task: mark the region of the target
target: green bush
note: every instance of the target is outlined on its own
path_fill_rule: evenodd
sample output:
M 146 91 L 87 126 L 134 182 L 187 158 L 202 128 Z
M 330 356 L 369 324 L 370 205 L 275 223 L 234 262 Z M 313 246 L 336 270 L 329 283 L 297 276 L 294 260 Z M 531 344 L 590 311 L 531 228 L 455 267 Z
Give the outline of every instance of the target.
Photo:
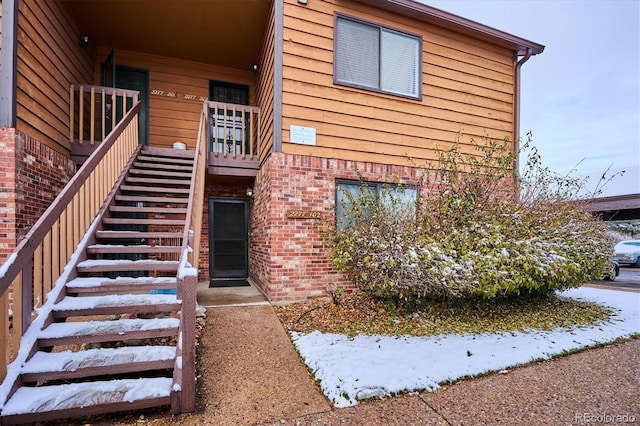
M 341 230 L 331 223 L 326 232 L 334 266 L 366 294 L 398 302 L 438 298 L 478 297 L 487 298 L 545 293 L 573 287 L 604 276 L 612 257 L 612 244 L 605 225 L 586 211 L 584 202 L 574 199 L 584 188 L 584 182 L 556 175 L 541 167 L 539 155 L 534 149 L 530 155 L 522 179 L 516 179 L 513 172 L 514 154 L 507 142 L 486 141 L 482 144 L 473 144 L 475 154 L 462 153 L 458 144 L 440 153 L 437 165 L 427 165 L 415 207 L 403 204 L 402 186 L 387 185 L 379 197 L 373 197 L 370 191 L 360 191 L 359 195 L 345 194 L 349 199 L 343 204 L 351 225 Z

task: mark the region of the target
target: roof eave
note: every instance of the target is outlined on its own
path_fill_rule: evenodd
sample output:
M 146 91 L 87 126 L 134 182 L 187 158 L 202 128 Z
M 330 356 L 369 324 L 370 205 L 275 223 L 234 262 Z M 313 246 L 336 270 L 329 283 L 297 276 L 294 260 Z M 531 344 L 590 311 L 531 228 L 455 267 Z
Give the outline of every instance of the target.
M 544 51 L 545 46 L 468 19 L 456 15 L 413 0 L 358 0 L 368 3 L 373 4 L 380 8 L 392 11 L 396 13 L 414 18 L 435 25 L 451 29 L 463 34 L 468 35 L 488 41 L 497 45 L 509 48 L 521 55 L 526 54 L 527 50 L 531 48 L 531 55 L 537 55 Z

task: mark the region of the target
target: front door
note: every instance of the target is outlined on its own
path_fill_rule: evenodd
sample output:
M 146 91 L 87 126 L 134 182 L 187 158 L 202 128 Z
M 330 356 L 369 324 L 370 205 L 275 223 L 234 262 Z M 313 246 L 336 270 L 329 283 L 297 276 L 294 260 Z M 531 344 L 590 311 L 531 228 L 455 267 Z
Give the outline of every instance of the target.
M 148 71 L 141 69 L 120 66 L 116 66 L 115 81 L 115 87 L 125 89 L 135 90 L 140 92 L 140 100 L 142 103 L 139 117 L 140 139 L 140 144 L 148 146 Z M 118 121 L 122 116 L 121 107 L 121 103 L 117 102 L 116 108 Z M 127 105 L 128 109 L 131 105 Z
M 238 281 L 246 280 L 248 276 L 248 200 L 217 198 L 210 198 L 209 205 L 209 244 L 210 282 L 211 286 L 237 285 Z

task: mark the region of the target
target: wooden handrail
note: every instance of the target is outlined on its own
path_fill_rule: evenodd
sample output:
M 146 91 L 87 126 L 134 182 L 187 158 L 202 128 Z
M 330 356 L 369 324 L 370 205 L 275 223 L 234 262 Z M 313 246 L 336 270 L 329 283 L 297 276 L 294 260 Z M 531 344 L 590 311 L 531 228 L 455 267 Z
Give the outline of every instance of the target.
M 120 173 L 138 145 L 138 117 L 141 105 L 138 101 L 127 113 L 92 154 L 18 244 L 12 253 L 0 267 L 0 316 L 6 319 L 9 315 L 6 299 L 8 287 L 13 284 L 14 299 L 13 320 L 13 351 L 8 354 L 9 345 L 4 345 L 5 361 L 10 359 L 18 350 L 19 340 L 31 322 L 34 308 L 43 304 L 47 294 L 55 284 L 108 194 L 111 190 Z M 4 319 L 0 324 L 0 341 L 8 341 L 8 322 Z M 0 364 L 0 381 L 5 376 L 7 362 Z
M 189 412 L 195 409 L 195 341 L 196 299 L 199 259 L 199 243 L 201 234 L 205 183 L 208 113 L 206 103 L 202 112 L 194 157 L 194 167 L 191 179 L 190 190 L 181 251 L 180 265 L 177 277 L 178 289 L 178 298 L 182 300 L 179 337 L 181 343 L 177 349 L 177 357 L 174 369 L 174 381 L 171 404 L 173 413 Z

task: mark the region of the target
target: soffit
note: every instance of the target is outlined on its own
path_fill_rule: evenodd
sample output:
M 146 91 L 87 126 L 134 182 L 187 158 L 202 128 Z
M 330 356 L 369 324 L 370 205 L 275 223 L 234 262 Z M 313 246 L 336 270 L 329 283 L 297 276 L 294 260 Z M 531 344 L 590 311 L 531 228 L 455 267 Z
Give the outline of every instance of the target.
M 249 70 L 258 60 L 271 0 L 90 0 L 62 0 L 93 45 L 127 50 Z

